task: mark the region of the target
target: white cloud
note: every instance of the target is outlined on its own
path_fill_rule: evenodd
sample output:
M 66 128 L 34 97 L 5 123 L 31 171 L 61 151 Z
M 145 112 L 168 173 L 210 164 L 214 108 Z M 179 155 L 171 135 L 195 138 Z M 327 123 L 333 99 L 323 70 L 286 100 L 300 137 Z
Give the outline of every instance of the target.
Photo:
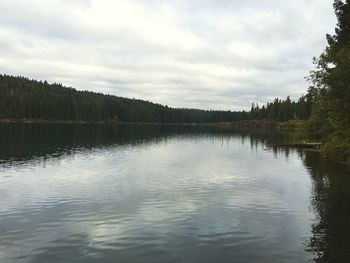
M 318 55 L 326 45 L 324 33 L 333 32 L 336 21 L 333 13 L 331 0 L 312 0 L 307 2 L 299 0 L 278 1 L 274 0 L 261 1 L 195 0 L 188 1 L 182 0 L 165 1 L 153 0 L 77 0 L 73 1 L 63 0 L 18 0 L 2 1 L 0 3 L 1 14 L 0 19 L 0 72 L 59 82 L 73 87 L 124 96 L 140 98 L 174 106 L 234 110 L 248 108 L 251 102 L 257 100 L 264 102 L 275 96 L 285 97 L 289 94 L 296 98 L 306 91 L 307 86 L 304 77 L 312 67 L 311 58 Z

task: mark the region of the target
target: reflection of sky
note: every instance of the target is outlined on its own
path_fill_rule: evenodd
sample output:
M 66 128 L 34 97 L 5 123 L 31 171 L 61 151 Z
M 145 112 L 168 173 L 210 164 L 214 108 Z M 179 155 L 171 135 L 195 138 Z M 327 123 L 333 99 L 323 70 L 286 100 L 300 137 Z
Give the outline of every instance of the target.
M 31 255 L 39 261 L 42 255 L 90 257 L 113 255 L 138 260 L 148 251 L 150 259 L 163 258 L 156 253 L 166 252 L 170 258 L 182 257 L 186 262 L 194 255 L 186 255 L 191 250 L 205 261 L 204 253 L 239 255 L 246 258 L 252 254 L 265 259 L 280 258 L 287 255 L 295 262 L 302 261 L 309 257 L 304 250 L 302 243 L 309 231 L 309 203 L 311 183 L 297 153 L 291 152 L 288 158 L 279 154 L 276 159 L 272 152 L 263 150 L 260 144 L 256 149 L 236 138 L 225 140 L 213 137 L 174 137 L 165 141 L 151 144 L 110 148 L 98 151 L 81 153 L 55 161 L 50 159 L 40 164 L 11 168 L 0 173 L 0 222 L 2 234 L 0 238 L 0 261 L 6 261 L 15 256 Z M 17 258 L 16 262 L 28 262 L 30 258 Z M 274 254 L 269 252 L 278 248 L 279 252 Z

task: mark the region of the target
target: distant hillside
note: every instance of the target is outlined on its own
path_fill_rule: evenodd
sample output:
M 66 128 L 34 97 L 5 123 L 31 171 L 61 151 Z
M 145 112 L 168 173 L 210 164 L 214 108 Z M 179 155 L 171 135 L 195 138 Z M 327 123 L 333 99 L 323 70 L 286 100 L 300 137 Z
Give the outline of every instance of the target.
M 50 84 L 46 82 L 32 80 L 22 77 L 17 77 L 5 75 L 0 75 L 0 120 L 30 120 L 86 122 L 101 122 L 108 121 L 131 122 L 154 123 L 200 123 L 231 122 L 245 120 L 252 120 L 267 119 L 277 121 L 287 121 L 291 119 L 308 119 L 311 109 L 311 99 L 309 95 L 303 96 L 296 102 L 291 100 L 288 96 L 286 100 L 281 100 L 277 98 L 271 103 L 266 104 L 261 107 L 253 104 L 249 112 L 243 111 L 215 111 L 192 109 L 173 108 L 150 102 L 136 99 L 130 99 L 121 97 L 86 91 L 78 91 L 72 88 L 65 87 L 60 84 Z
M 111 120 L 125 122 L 145 122 L 168 123 L 191 123 L 195 122 L 202 123 L 232 121 L 248 118 L 248 112 L 214 111 L 210 111 L 191 109 L 176 109 L 142 100 L 125 98 L 86 91 L 78 91 L 72 88 L 65 87 L 60 84 L 51 84 L 22 77 L 17 77 L 5 75 L 0 75 L 0 119 L 19 120 L 17 119 L 40 120 L 52 120 L 83 121 L 94 122 Z

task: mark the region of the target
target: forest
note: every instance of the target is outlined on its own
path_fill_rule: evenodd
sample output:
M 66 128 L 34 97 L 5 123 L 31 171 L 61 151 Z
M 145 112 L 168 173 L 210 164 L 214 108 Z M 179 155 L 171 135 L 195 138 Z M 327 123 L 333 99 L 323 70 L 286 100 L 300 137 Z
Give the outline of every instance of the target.
M 0 119 L 5 120 L 28 120 L 77 121 L 94 122 L 109 121 L 155 123 L 203 123 L 226 122 L 255 119 L 269 119 L 277 121 L 286 121 L 290 119 L 307 119 L 311 111 L 311 98 L 309 95 L 303 96 L 297 101 L 293 101 L 288 97 L 284 100 L 276 98 L 273 102 L 261 106 L 253 104 L 250 111 L 221 111 L 175 108 L 137 99 L 131 99 L 87 91 L 81 91 L 71 88 L 65 87 L 61 84 L 50 84 L 46 81 L 41 81 L 31 80 L 27 78 L 4 75 L 0 75 Z

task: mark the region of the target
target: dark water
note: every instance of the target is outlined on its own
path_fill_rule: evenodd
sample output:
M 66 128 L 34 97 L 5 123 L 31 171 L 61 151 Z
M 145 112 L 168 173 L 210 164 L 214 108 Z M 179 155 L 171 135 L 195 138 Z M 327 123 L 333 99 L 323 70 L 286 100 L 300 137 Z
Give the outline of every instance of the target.
M 341 166 L 324 161 L 315 153 L 289 149 L 266 148 L 263 142 L 283 139 L 274 134 L 249 134 L 190 127 L 60 125 L 0 125 L 0 262 L 231 262 L 350 262 L 350 174 Z

